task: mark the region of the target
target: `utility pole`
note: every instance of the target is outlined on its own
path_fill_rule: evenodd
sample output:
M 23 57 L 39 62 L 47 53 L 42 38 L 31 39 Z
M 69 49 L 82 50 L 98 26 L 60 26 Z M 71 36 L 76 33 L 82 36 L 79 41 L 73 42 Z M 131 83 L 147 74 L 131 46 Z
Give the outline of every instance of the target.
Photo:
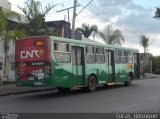
M 70 19 L 69 18 L 70 18 L 69 14 L 69 10 L 75 7 L 68 7 L 70 8 L 66 8 L 58 11 L 56 12 L 61 12 L 67 10 L 68 14 L 68 22 L 70 23 Z M 77 5 L 76 7 L 80 6 L 81 5 Z
M 75 37 L 75 22 L 76 16 L 86 8 L 93 0 L 90 1 L 78 14 L 76 14 L 77 0 L 74 0 L 73 14 L 72 24 L 72 28 L 71 37 L 73 40 Z
M 74 0 L 73 14 L 72 23 L 72 27 L 71 38 L 74 39 L 75 37 L 75 24 L 76 12 L 76 8 L 77 0 Z

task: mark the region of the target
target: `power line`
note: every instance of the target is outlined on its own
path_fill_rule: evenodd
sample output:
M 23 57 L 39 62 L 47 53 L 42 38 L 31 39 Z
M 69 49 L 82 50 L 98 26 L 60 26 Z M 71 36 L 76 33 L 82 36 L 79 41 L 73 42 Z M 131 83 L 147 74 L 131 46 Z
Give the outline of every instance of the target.
M 109 19 L 104 18 L 100 15 L 97 13 L 93 11 L 88 8 L 84 8 L 91 12 L 97 15 L 98 17 L 99 15 L 102 19 L 107 20 Z M 78 3 L 80 6 L 84 7 L 86 6 L 81 5 L 83 4 Z
M 109 23 L 112 25 L 113 25 L 117 26 L 118 25 L 110 21 L 109 20 L 110 19 L 107 19 L 103 17 L 99 14 L 88 8 L 86 8 L 87 10 L 95 14 L 101 18 L 107 21 L 108 21 L 109 21 Z M 131 31 L 130 31 L 126 29 L 125 30 L 125 31 L 137 36 L 139 36 L 143 33 L 136 32 L 138 33 Z M 83 5 L 79 3 L 79 6 L 80 4 L 83 8 L 84 6 Z M 121 29 L 121 28 L 120 27 L 120 29 Z
M 90 3 L 94 1 L 92 0 L 85 6 L 84 7 L 77 15 L 83 11 L 85 8 L 86 10 L 86 7 L 90 4 L 92 4 Z
M 118 25 L 110 21 L 108 20 L 110 19 L 107 19 L 103 17 L 99 14 L 88 8 L 84 8 L 86 9 L 94 14 L 107 21 L 109 21 L 109 23 L 112 25 L 118 26 Z M 144 33 L 137 32 L 139 31 L 135 32 L 125 29 L 122 29 L 124 34 L 124 32 L 137 36 L 135 37 L 138 37 Z M 154 39 L 150 40 L 150 44 L 151 44 L 153 45 L 151 46 L 160 47 L 160 45 L 156 44 L 155 46 L 153 43 L 155 42 L 160 43 L 160 41 L 157 41 L 157 39 L 153 40 Z M 80 6 L 85 7 L 83 5 L 79 3 Z M 119 28 L 121 29 L 120 26 Z

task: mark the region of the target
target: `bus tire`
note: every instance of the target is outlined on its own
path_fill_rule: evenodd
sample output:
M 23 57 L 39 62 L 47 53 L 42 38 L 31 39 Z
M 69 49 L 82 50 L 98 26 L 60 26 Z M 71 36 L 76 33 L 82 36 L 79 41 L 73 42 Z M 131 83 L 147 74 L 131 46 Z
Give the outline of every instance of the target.
M 92 75 L 91 75 L 88 80 L 87 90 L 90 92 L 94 92 L 96 89 L 96 77 Z
M 130 86 L 132 83 L 132 77 L 130 76 L 128 76 L 128 81 L 124 82 L 125 86 Z
M 62 93 L 65 93 L 70 91 L 70 88 L 65 88 L 57 87 L 57 90 Z

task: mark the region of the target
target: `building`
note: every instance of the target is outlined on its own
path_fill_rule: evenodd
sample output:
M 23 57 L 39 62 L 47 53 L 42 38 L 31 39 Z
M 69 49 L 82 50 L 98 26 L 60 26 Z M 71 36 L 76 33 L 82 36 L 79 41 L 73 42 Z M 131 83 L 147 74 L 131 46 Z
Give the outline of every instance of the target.
M 15 57 L 14 54 L 15 54 L 14 52 L 15 50 L 13 41 L 12 40 L 9 44 L 10 47 L 8 57 L 9 57 L 9 61 L 8 72 L 9 70 L 8 75 L 8 79 L 9 81 L 13 81 L 15 80 L 14 76 L 15 78 L 15 69 L 14 71 L 15 65 L 14 66 L 15 62 L 15 59 L 14 61 Z M 1 47 L 0 52 L 0 78 L 2 75 L 3 64 L 4 58 L 4 54 L 3 45 L 3 41 L 1 37 L 0 38 L 0 49 Z M 11 10 L 11 5 L 8 0 L 0 0 L 0 10 L 2 11 Z M 15 24 L 19 23 L 17 22 L 22 22 L 23 20 L 23 23 L 27 21 L 25 17 L 23 16 L 25 15 L 20 15 L 21 17 L 21 21 L 17 21 L 16 19 L 8 19 L 9 25 L 11 29 L 14 29 Z
M 8 9 L 11 10 L 11 3 L 7 0 L 0 0 L 0 8 L 4 9 Z
M 9 62 L 8 66 L 9 64 L 8 69 L 8 80 L 10 81 L 14 81 L 15 80 L 14 76 L 15 78 L 15 54 L 14 56 L 15 52 L 15 46 L 13 41 L 10 41 L 9 46 L 10 46 L 8 55 L 9 57 Z M 0 40 L 0 49 L 1 47 L 0 54 L 0 78 L 2 76 L 2 72 L 3 64 L 4 57 L 2 56 L 4 56 L 3 45 L 3 40 Z
M 70 28 L 71 24 L 70 23 L 63 20 L 59 20 L 61 21 L 48 21 L 46 22 L 47 28 L 49 33 L 47 33 L 58 37 L 71 38 L 71 34 L 70 36 L 71 32 Z M 82 40 L 82 34 L 80 32 L 76 31 L 75 32 L 75 39 L 80 40 Z
M 46 23 L 48 31 L 49 29 L 50 34 L 52 34 L 58 37 L 70 38 L 70 23 L 63 20 L 59 21 L 47 21 Z

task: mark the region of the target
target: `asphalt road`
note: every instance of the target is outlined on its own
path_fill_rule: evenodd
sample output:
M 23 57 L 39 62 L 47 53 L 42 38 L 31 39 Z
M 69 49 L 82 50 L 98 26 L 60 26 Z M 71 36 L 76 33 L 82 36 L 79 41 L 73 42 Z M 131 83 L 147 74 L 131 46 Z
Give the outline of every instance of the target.
M 75 90 L 70 92 L 66 94 L 62 94 L 57 91 L 39 92 L 40 93 L 23 94 L 6 96 L 0 97 L 0 112 L 4 112 L 21 113 L 21 112 L 28 113 L 32 112 L 33 113 L 51 113 L 49 112 L 68 113 L 74 112 L 81 113 L 95 113 L 126 112 L 153 112 L 155 113 L 160 112 L 160 79 L 145 79 L 147 80 L 142 80 L 134 81 L 132 86 L 128 87 L 126 87 L 123 85 L 111 86 L 107 88 L 98 87 L 96 92 L 91 93 L 83 92 L 80 90 Z

